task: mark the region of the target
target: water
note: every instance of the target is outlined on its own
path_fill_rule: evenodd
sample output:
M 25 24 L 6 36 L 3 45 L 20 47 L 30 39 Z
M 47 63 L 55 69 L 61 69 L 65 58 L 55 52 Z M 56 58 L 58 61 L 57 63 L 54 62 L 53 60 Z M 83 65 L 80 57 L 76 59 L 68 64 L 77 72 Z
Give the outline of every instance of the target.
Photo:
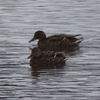
M 63 1 L 55 0 L 51 1 L 43 0 L 16 0 L 18 1 L 10 0 L 5 0 L 7 1 L 0 0 L 0 100 L 48 100 L 86 100 L 100 100 L 100 44 L 99 46 L 100 40 L 100 0 L 74 0 L 76 1 L 70 0 L 61 0 Z M 76 51 L 71 53 L 68 60 L 66 61 L 66 65 L 61 68 L 57 69 L 42 69 L 38 71 L 32 72 L 32 71 L 29 65 L 29 59 L 27 59 L 30 53 L 29 46 L 36 45 L 37 41 L 31 44 L 27 42 L 32 38 L 33 34 L 36 30 L 41 30 L 45 31 L 48 35 L 52 35 L 55 33 L 62 33 L 77 34 L 75 33 L 83 34 L 85 40 L 80 44 L 80 49 Z

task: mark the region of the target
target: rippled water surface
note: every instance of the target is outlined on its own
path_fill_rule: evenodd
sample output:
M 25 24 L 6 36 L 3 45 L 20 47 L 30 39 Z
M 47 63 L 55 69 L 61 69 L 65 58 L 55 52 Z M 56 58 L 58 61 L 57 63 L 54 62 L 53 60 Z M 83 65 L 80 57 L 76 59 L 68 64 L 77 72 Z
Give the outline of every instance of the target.
M 100 1 L 98 0 L 74 0 L 76 1 L 70 0 L 29 0 L 0 0 L 0 100 L 100 100 L 100 44 Z M 38 30 L 42 30 L 46 32 L 48 36 L 59 33 L 63 33 L 76 34 L 76 33 L 83 34 L 84 40 L 80 45 L 80 49 L 69 54 L 68 55 L 69 59 L 66 61 L 66 65 L 61 68 L 57 69 L 58 68 L 50 69 L 43 69 L 36 71 L 32 71 L 29 65 L 29 59 L 27 59 L 30 53 L 29 46 L 37 44 L 37 40 L 31 44 L 27 42 L 33 37 L 33 33 Z

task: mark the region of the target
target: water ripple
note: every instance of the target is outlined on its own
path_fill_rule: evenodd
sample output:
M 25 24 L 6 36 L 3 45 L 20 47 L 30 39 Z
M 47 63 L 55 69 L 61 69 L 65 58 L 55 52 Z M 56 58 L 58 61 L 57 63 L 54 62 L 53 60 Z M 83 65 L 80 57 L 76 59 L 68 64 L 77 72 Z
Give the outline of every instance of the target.
M 77 1 L 70 0 L 66 0 L 60 1 L 56 0 L 52 1 L 41 0 L 23 0 L 25 1 L 20 0 L 14 1 L 15 0 L 5 1 L 0 0 L 0 44 L 0 100 L 17 100 L 15 99 L 21 100 L 23 99 L 36 100 L 44 99 L 53 100 L 99 100 L 100 98 L 100 60 L 100 51 L 99 49 L 100 37 L 99 33 L 100 29 L 100 1 L 98 0 L 93 0 L 89 1 L 83 0 L 75 0 Z M 29 59 L 27 59 L 30 53 L 29 49 L 30 45 L 37 46 L 37 40 L 31 44 L 27 42 L 33 37 L 33 33 L 38 30 L 42 30 L 46 32 L 47 36 L 59 33 L 65 33 L 74 34 L 78 33 L 83 34 L 84 40 L 80 45 L 80 49 L 66 54 L 70 58 L 66 61 L 66 65 L 61 68 L 46 69 L 36 70 L 32 70 L 29 65 Z

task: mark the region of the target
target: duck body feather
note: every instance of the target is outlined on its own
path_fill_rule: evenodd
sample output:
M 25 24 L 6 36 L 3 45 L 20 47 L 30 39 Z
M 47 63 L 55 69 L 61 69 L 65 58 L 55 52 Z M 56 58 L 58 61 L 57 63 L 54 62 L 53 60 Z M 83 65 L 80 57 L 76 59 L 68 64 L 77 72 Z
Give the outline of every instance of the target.
M 64 64 L 65 62 L 65 60 L 61 57 L 55 57 L 57 58 L 52 57 L 48 57 L 36 58 L 33 57 L 30 61 L 30 66 L 39 65 L 53 65 Z

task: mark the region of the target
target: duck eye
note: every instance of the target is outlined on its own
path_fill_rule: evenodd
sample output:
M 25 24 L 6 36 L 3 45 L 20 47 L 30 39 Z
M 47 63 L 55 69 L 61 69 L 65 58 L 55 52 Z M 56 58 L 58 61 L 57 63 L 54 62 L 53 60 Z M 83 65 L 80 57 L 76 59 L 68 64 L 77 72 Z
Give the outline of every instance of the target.
M 36 33 L 38 34 L 35 34 L 34 38 L 37 39 L 41 38 L 40 37 L 40 34 Z

